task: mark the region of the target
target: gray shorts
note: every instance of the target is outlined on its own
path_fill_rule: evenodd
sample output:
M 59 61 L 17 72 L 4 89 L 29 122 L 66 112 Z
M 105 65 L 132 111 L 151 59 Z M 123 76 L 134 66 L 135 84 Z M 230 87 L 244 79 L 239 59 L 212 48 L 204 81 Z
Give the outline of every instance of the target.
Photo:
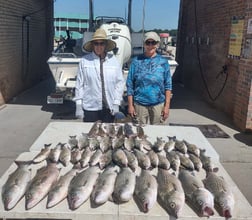
M 167 120 L 163 121 L 161 114 L 162 111 L 164 106 L 164 103 L 158 104 L 159 105 L 149 106 L 144 106 L 134 103 L 135 110 L 137 114 L 137 116 L 141 123 L 146 124 L 152 124 L 150 125 L 159 124 L 167 124 Z

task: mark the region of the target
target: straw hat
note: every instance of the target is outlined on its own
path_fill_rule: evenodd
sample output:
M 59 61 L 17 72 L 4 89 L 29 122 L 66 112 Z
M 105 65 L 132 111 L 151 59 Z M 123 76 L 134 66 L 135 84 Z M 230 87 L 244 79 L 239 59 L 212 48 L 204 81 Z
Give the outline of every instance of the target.
M 116 47 L 116 43 L 113 41 L 109 39 L 107 39 L 107 35 L 105 31 L 106 30 L 104 30 L 100 28 L 98 29 L 97 29 L 93 35 L 92 39 L 84 44 L 83 47 L 84 50 L 88 52 L 94 51 L 93 50 L 93 46 L 92 42 L 98 40 L 102 40 L 106 41 L 106 46 L 105 50 L 107 51 L 111 51 L 112 50 Z

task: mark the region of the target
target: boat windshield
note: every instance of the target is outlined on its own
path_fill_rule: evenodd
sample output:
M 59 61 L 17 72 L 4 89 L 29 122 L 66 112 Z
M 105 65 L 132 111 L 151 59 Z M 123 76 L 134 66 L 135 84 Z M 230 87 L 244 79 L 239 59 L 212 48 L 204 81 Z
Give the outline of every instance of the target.
M 121 17 L 115 17 L 103 16 L 99 16 L 95 18 L 94 22 L 95 24 L 95 28 L 99 28 L 102 24 L 109 24 L 115 22 L 119 24 L 126 24 L 125 19 Z

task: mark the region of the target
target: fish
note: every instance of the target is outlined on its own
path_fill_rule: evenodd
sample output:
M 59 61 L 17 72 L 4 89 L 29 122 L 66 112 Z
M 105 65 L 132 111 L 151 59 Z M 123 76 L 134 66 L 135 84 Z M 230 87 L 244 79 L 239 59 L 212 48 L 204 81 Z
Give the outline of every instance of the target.
M 89 163 L 90 166 L 94 166 L 98 164 L 99 164 L 99 162 L 103 154 L 101 150 L 99 149 L 97 149 L 91 157 Z
M 127 123 L 125 123 L 124 126 L 124 133 L 125 137 L 129 137 L 127 138 L 132 137 L 136 137 L 137 136 L 136 132 L 135 134 L 131 125 Z
M 157 154 L 157 153 L 152 150 L 148 152 L 147 155 L 149 156 L 151 165 L 152 168 L 156 168 L 158 166 L 159 162 L 159 158 Z
M 134 149 L 136 141 L 135 137 L 128 137 L 130 138 L 126 137 L 124 139 L 124 148 L 128 150 L 128 151 L 132 151 Z
M 94 166 L 93 167 L 89 167 L 83 171 L 79 173 L 72 179 L 68 188 L 68 194 L 67 198 L 69 207 L 71 210 L 75 210 L 81 206 L 90 196 L 95 185 L 100 172 L 101 172 L 99 168 L 100 167 Z
M 136 126 L 137 136 L 138 138 L 143 139 L 147 137 L 144 132 L 144 130 L 142 126 L 138 125 Z
M 137 176 L 136 179 L 136 183 L 134 193 L 134 197 L 137 203 L 140 208 L 140 210 L 144 212 L 145 213 L 149 212 L 149 210 L 153 207 L 157 200 L 157 191 L 158 185 L 155 177 L 151 175 L 149 171 L 145 170 L 141 170 L 141 172 L 140 176 Z
M 79 148 L 82 149 L 86 148 L 89 144 L 88 135 L 87 133 L 81 133 L 81 134 L 78 140 Z
M 213 215 L 214 215 L 214 198 L 211 192 L 205 188 L 203 183 L 202 180 L 193 173 L 187 170 L 181 169 L 178 176 L 182 184 L 182 186 L 184 190 L 187 203 L 195 212 L 199 217 L 209 217 Z
M 117 132 L 116 134 L 116 128 L 115 124 L 109 123 L 108 122 L 105 126 L 106 134 L 110 137 L 116 137 Z
M 183 140 L 181 141 L 176 139 L 175 142 L 175 149 L 180 152 L 184 154 L 188 153 L 187 152 L 187 147 L 184 141 Z
M 194 144 L 188 142 L 184 140 L 184 144 L 185 143 L 187 147 L 187 151 L 192 154 L 198 157 L 200 156 L 200 149 Z
M 48 159 L 52 162 L 58 163 L 57 162 L 59 161 L 59 157 L 61 152 L 61 146 L 63 145 L 62 143 L 58 143 L 54 148 L 52 148 L 48 156 Z
M 206 172 L 210 172 L 213 171 L 213 165 L 210 157 L 206 155 L 206 150 L 204 149 L 200 149 L 200 159 L 202 163 L 202 165 Z
M 216 174 L 217 170 L 218 169 L 214 168 L 213 171 L 207 172 L 206 178 L 203 181 L 205 187 L 213 194 L 214 198 L 214 205 L 216 210 L 219 214 L 219 215 L 228 219 L 232 218 L 234 208 L 235 204 L 235 201 L 233 193 L 230 187 L 226 181 L 223 177 Z
M 175 151 L 171 151 L 167 153 L 166 152 L 166 156 L 170 163 L 170 167 L 175 171 L 179 171 L 180 164 L 181 164 L 179 156 L 177 155 Z
M 67 196 L 68 192 L 68 188 L 73 177 L 77 174 L 78 170 L 78 169 L 73 168 L 64 175 L 61 176 L 57 182 L 53 185 L 48 194 L 46 208 L 50 208 L 55 206 L 65 199 Z
M 154 143 L 152 148 L 155 152 L 159 152 L 164 150 L 164 147 L 166 143 L 165 140 L 164 141 L 162 137 L 156 137 L 156 141 Z
M 138 167 L 138 161 L 135 155 L 131 152 L 125 149 L 124 148 L 124 152 L 127 158 L 128 162 L 128 167 L 131 168 L 131 169 L 134 173 L 137 169 Z
M 76 139 L 76 135 L 72 136 L 69 136 L 68 145 L 69 143 L 70 148 L 79 147 L 77 137 Z
M 7 180 L 3 186 L 2 189 L 2 200 L 4 205 L 4 209 L 8 211 L 9 210 L 13 209 L 17 204 L 23 197 L 30 182 L 31 178 L 31 169 L 29 169 L 29 167 L 32 162 L 33 161 L 14 161 L 17 166 L 16 170 L 9 175 Z
M 196 169 L 195 168 L 193 162 L 192 162 L 187 154 L 186 155 L 179 152 L 177 152 L 178 157 L 179 155 L 180 163 L 180 167 L 193 171 L 192 170 Z
M 120 169 L 118 166 L 109 166 L 105 168 L 104 172 L 101 173 L 98 178 L 97 181 L 96 185 L 95 185 L 91 195 L 91 200 L 95 205 L 99 205 L 103 204 L 108 201 L 114 190 L 114 187 L 117 175 Z
M 124 144 L 124 137 L 112 137 L 111 139 L 111 143 L 112 149 L 114 149 L 121 148 Z
M 185 203 L 185 196 L 184 191 L 182 185 L 180 181 L 176 176 L 172 174 L 167 170 L 162 169 L 158 169 L 157 179 L 158 185 L 158 193 L 157 200 L 158 202 L 170 216 L 177 218 L 180 216 Z
M 126 155 L 124 151 L 120 148 L 115 150 L 114 150 L 112 155 L 112 159 L 114 163 L 121 167 L 127 167 L 128 165 L 128 160 Z
M 143 139 L 136 139 L 135 142 L 135 148 L 136 148 L 143 152 L 147 152 L 151 150 L 152 150 L 153 146 L 154 145 L 150 142 L 152 141 L 150 141 L 145 138 Z
M 119 138 L 124 137 L 124 126 L 123 125 L 119 125 L 119 126 L 116 133 L 116 137 Z
M 45 143 L 44 148 L 42 148 L 40 152 L 34 157 L 33 162 L 34 163 L 39 163 L 47 159 L 47 158 L 50 153 L 51 148 L 50 150 L 50 148 L 51 144 L 46 144 Z
M 134 153 L 138 161 L 138 165 L 143 169 L 149 169 L 151 166 L 151 164 L 149 156 L 141 151 L 140 150 L 134 149 Z
M 102 122 L 100 125 L 99 123 L 98 134 L 96 134 L 100 137 L 104 137 L 108 134 L 106 134 L 106 130 L 104 128 Z
M 199 157 L 195 156 L 195 154 L 189 153 L 189 159 L 193 162 L 195 170 L 200 171 L 202 169 L 203 165 Z
M 158 158 L 158 167 L 164 169 L 168 170 L 170 167 L 170 163 L 168 159 L 164 156 L 159 153 L 157 154 Z
M 101 170 L 102 170 L 108 166 L 112 161 L 112 151 L 110 148 L 107 152 L 103 153 L 98 163 Z
M 93 137 L 89 138 L 89 143 L 88 147 L 93 151 L 99 148 L 99 144 L 100 145 L 98 140 L 97 137 Z
M 103 121 L 99 120 L 95 122 L 94 122 L 87 135 L 89 138 L 93 138 L 97 136 L 99 132 L 99 129 L 100 125 L 102 122 Z
M 82 153 L 80 161 L 79 161 L 82 168 L 84 168 L 88 166 L 89 164 L 90 159 L 92 156 L 94 152 L 95 151 L 90 151 L 92 150 L 88 147 L 84 149 Z
M 46 166 L 43 167 L 38 170 L 35 176 L 31 181 L 31 183 L 28 188 L 25 194 L 25 206 L 26 210 L 28 210 L 32 208 L 38 204 L 48 193 L 51 188 L 56 182 L 60 173 L 61 169 L 56 166 L 58 164 L 49 162 Z
M 62 144 L 61 150 L 60 157 L 59 155 L 59 160 L 63 165 L 63 166 L 67 167 L 70 162 L 71 158 L 71 151 L 69 147 L 67 146 L 69 145 L 64 144 L 63 146 Z
M 129 168 L 127 167 L 122 167 L 116 178 L 116 180 L 112 197 L 114 201 L 114 202 L 118 204 L 127 202 L 132 199 L 134 192 L 136 180 L 136 176 L 134 172 Z
M 175 143 L 175 137 L 167 137 L 170 139 L 165 143 L 164 148 L 165 152 L 167 153 L 175 149 L 175 145 L 176 141 Z
M 99 148 L 103 153 L 109 150 L 110 148 L 111 150 L 112 142 L 109 136 L 105 135 L 107 136 L 98 136 L 97 138 L 99 142 Z
M 82 150 L 79 150 L 81 149 L 77 147 L 73 147 L 71 151 L 71 157 L 70 161 L 72 164 L 76 164 L 77 163 L 81 160 L 82 154 Z

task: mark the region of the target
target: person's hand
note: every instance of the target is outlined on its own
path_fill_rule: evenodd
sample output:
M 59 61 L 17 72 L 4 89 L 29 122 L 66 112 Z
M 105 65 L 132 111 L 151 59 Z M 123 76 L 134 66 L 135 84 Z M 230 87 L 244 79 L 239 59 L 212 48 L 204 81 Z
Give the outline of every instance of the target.
M 135 109 L 133 105 L 129 105 L 128 108 L 128 113 L 132 118 L 136 116 L 136 114 Z
M 169 108 L 165 107 L 164 107 L 161 113 L 161 117 L 164 122 L 169 116 Z
M 112 115 L 114 115 L 119 112 L 119 105 L 114 104 L 112 107 L 112 113 L 111 111 Z
M 85 118 L 84 117 L 84 111 L 82 107 L 82 104 L 78 103 L 76 103 L 76 109 L 75 114 L 76 118 L 81 119 Z

